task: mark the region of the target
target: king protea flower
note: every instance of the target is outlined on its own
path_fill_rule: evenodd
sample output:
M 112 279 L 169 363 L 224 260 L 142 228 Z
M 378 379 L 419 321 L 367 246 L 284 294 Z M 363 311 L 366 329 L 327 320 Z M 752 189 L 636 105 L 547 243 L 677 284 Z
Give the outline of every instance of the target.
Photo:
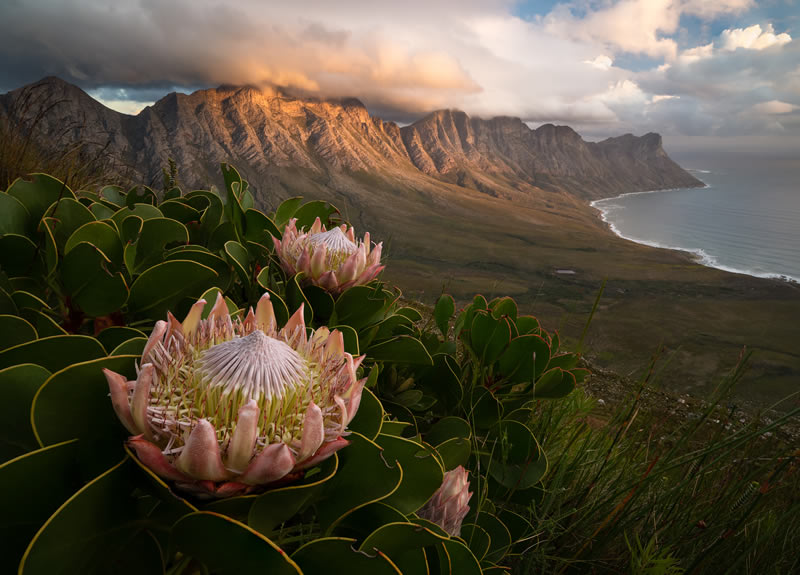
M 462 465 L 445 473 L 442 485 L 431 498 L 417 513 L 421 517 L 434 522 L 452 536 L 460 535 L 462 522 L 470 508 L 468 504 L 472 494 L 469 490 L 469 480 L 467 471 Z
M 315 284 L 332 293 L 337 294 L 352 286 L 365 284 L 375 278 L 384 268 L 380 263 L 382 243 L 378 243 L 373 249 L 371 245 L 369 232 L 365 233 L 363 240 L 356 240 L 353 228 L 344 224 L 327 230 L 318 217 L 308 231 L 298 230 L 296 226 L 296 219 L 292 218 L 284 230 L 282 240 L 273 239 L 276 251 L 284 270 L 291 276 L 302 271 L 307 282 Z
M 273 308 L 267 293 L 261 298 L 254 313 L 251 307 L 244 321 L 231 319 L 224 299 L 219 295 L 207 319 L 200 319 L 206 300 L 196 302 L 182 323 L 169 313 L 167 321 L 157 321 L 144 350 L 136 381 L 130 381 L 115 372 L 105 370 L 114 409 L 124 426 L 134 435 L 127 441 L 141 462 L 164 479 L 174 481 L 176 486 L 202 497 L 220 497 L 253 492 L 276 481 L 288 481 L 348 444 L 346 428 L 358 410 L 365 379 L 358 380 L 356 371 L 364 356 L 355 359 L 343 349 L 342 332 L 321 327 L 308 337 L 301 306 L 282 329 L 277 330 Z

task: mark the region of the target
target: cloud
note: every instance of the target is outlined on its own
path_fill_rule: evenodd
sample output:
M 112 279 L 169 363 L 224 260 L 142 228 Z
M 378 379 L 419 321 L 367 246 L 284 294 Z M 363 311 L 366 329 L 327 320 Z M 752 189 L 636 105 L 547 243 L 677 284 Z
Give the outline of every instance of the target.
M 792 112 L 795 110 L 800 109 L 800 106 L 777 100 L 772 100 L 764 102 L 760 102 L 752 106 L 752 111 L 758 114 L 775 115 L 787 114 Z
M 752 0 L 579 0 L 558 3 L 547 13 L 527 19 L 515 16 L 516 0 L 409 0 L 366 3 L 356 0 L 285 2 L 198 0 L 141 0 L 112 3 L 101 0 L 69 0 L 30 2 L 8 0 L 0 10 L 0 51 L 5 59 L 0 71 L 0 92 L 54 74 L 80 85 L 107 104 L 129 113 L 171 91 L 185 91 L 224 84 L 279 85 L 297 93 L 329 97 L 356 96 L 381 117 L 407 122 L 437 108 L 459 108 L 479 116 L 512 115 L 532 123 L 566 123 L 591 134 L 611 135 L 620 131 L 739 134 L 746 130 L 767 130 L 765 121 L 778 121 L 788 133 L 799 129 L 796 110 L 781 114 L 763 112 L 780 103 L 793 106 L 800 101 L 800 49 L 787 32 L 776 33 L 771 24 L 743 21 L 756 6 Z M 685 30 L 687 19 L 700 22 L 701 32 Z M 713 38 L 708 31 L 723 27 L 728 30 Z
M 685 65 L 693 63 L 703 59 L 710 58 L 713 54 L 714 44 L 712 41 L 711 43 L 682 51 L 679 57 L 680 63 Z
M 792 38 L 788 33 L 783 33 L 775 35 L 772 25 L 768 24 L 763 32 L 760 25 L 756 24 L 746 28 L 728 29 L 723 31 L 720 37 L 722 50 L 733 51 L 739 48 L 754 50 L 761 50 L 776 46 L 780 46 L 791 42 Z
M 607 70 L 613 65 L 613 60 L 609 57 L 605 55 L 600 55 L 591 60 L 586 60 L 582 63 L 588 64 L 597 69 L 602 70 Z
M 603 2 L 598 9 L 588 9 L 585 14 L 576 14 L 575 7 L 583 4 L 560 4 L 545 19 L 549 30 L 584 41 L 596 42 L 612 50 L 646 55 L 653 58 L 662 58 L 670 61 L 675 59 L 678 53 L 678 42 L 671 36 L 679 30 L 682 15 L 692 15 L 706 21 L 722 15 L 739 14 L 754 6 L 753 0 L 622 0 L 615 2 Z

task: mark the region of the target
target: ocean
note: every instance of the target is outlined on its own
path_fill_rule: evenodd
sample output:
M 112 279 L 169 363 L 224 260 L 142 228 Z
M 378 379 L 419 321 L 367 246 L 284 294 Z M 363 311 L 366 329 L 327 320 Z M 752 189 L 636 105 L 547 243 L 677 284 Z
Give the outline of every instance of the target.
M 766 157 L 762 155 L 729 152 L 725 153 L 695 153 L 671 155 L 677 162 L 707 185 L 703 188 L 681 189 L 632 193 L 592 202 L 592 206 L 599 210 L 602 217 L 619 236 L 642 244 L 691 252 L 701 264 L 729 271 L 761 277 L 774 277 L 800 282 L 800 157 Z

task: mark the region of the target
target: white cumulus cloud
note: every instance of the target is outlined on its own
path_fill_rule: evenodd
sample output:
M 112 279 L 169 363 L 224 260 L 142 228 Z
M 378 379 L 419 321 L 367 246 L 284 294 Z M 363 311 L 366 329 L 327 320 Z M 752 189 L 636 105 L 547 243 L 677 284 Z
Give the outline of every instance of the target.
M 745 28 L 728 29 L 723 31 L 720 37 L 721 43 L 721 49 L 731 51 L 741 48 L 752 50 L 761 50 L 775 46 L 781 46 L 789 43 L 792 39 L 788 33 L 775 34 L 772 25 L 768 24 L 763 31 L 760 25 L 756 24 Z

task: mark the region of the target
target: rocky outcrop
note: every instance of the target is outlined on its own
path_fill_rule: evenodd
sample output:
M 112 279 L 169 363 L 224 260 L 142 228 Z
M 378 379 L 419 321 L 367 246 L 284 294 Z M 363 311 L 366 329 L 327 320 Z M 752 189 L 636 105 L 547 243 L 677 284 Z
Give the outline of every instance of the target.
M 91 141 L 128 166 L 145 182 L 157 182 L 168 158 L 174 158 L 191 186 L 200 186 L 214 180 L 219 161 L 228 161 L 246 168 L 252 179 L 280 168 L 304 171 L 311 174 L 378 173 L 384 178 L 417 178 L 422 175 L 497 196 L 508 196 L 504 190 L 530 187 L 566 190 L 585 199 L 639 190 L 702 185 L 668 158 L 656 133 L 638 137 L 627 135 L 594 143 L 585 141 L 572 128 L 548 124 L 533 130 L 516 117 L 472 118 L 458 110 L 439 110 L 405 128 L 370 115 L 359 99 L 326 100 L 294 97 L 278 89 L 226 86 L 186 94 L 171 93 L 133 117 L 108 109 L 75 86 L 51 77 L 37 83 L 0 96 L 0 113 L 13 117 L 35 118 L 38 140 L 55 145 Z

